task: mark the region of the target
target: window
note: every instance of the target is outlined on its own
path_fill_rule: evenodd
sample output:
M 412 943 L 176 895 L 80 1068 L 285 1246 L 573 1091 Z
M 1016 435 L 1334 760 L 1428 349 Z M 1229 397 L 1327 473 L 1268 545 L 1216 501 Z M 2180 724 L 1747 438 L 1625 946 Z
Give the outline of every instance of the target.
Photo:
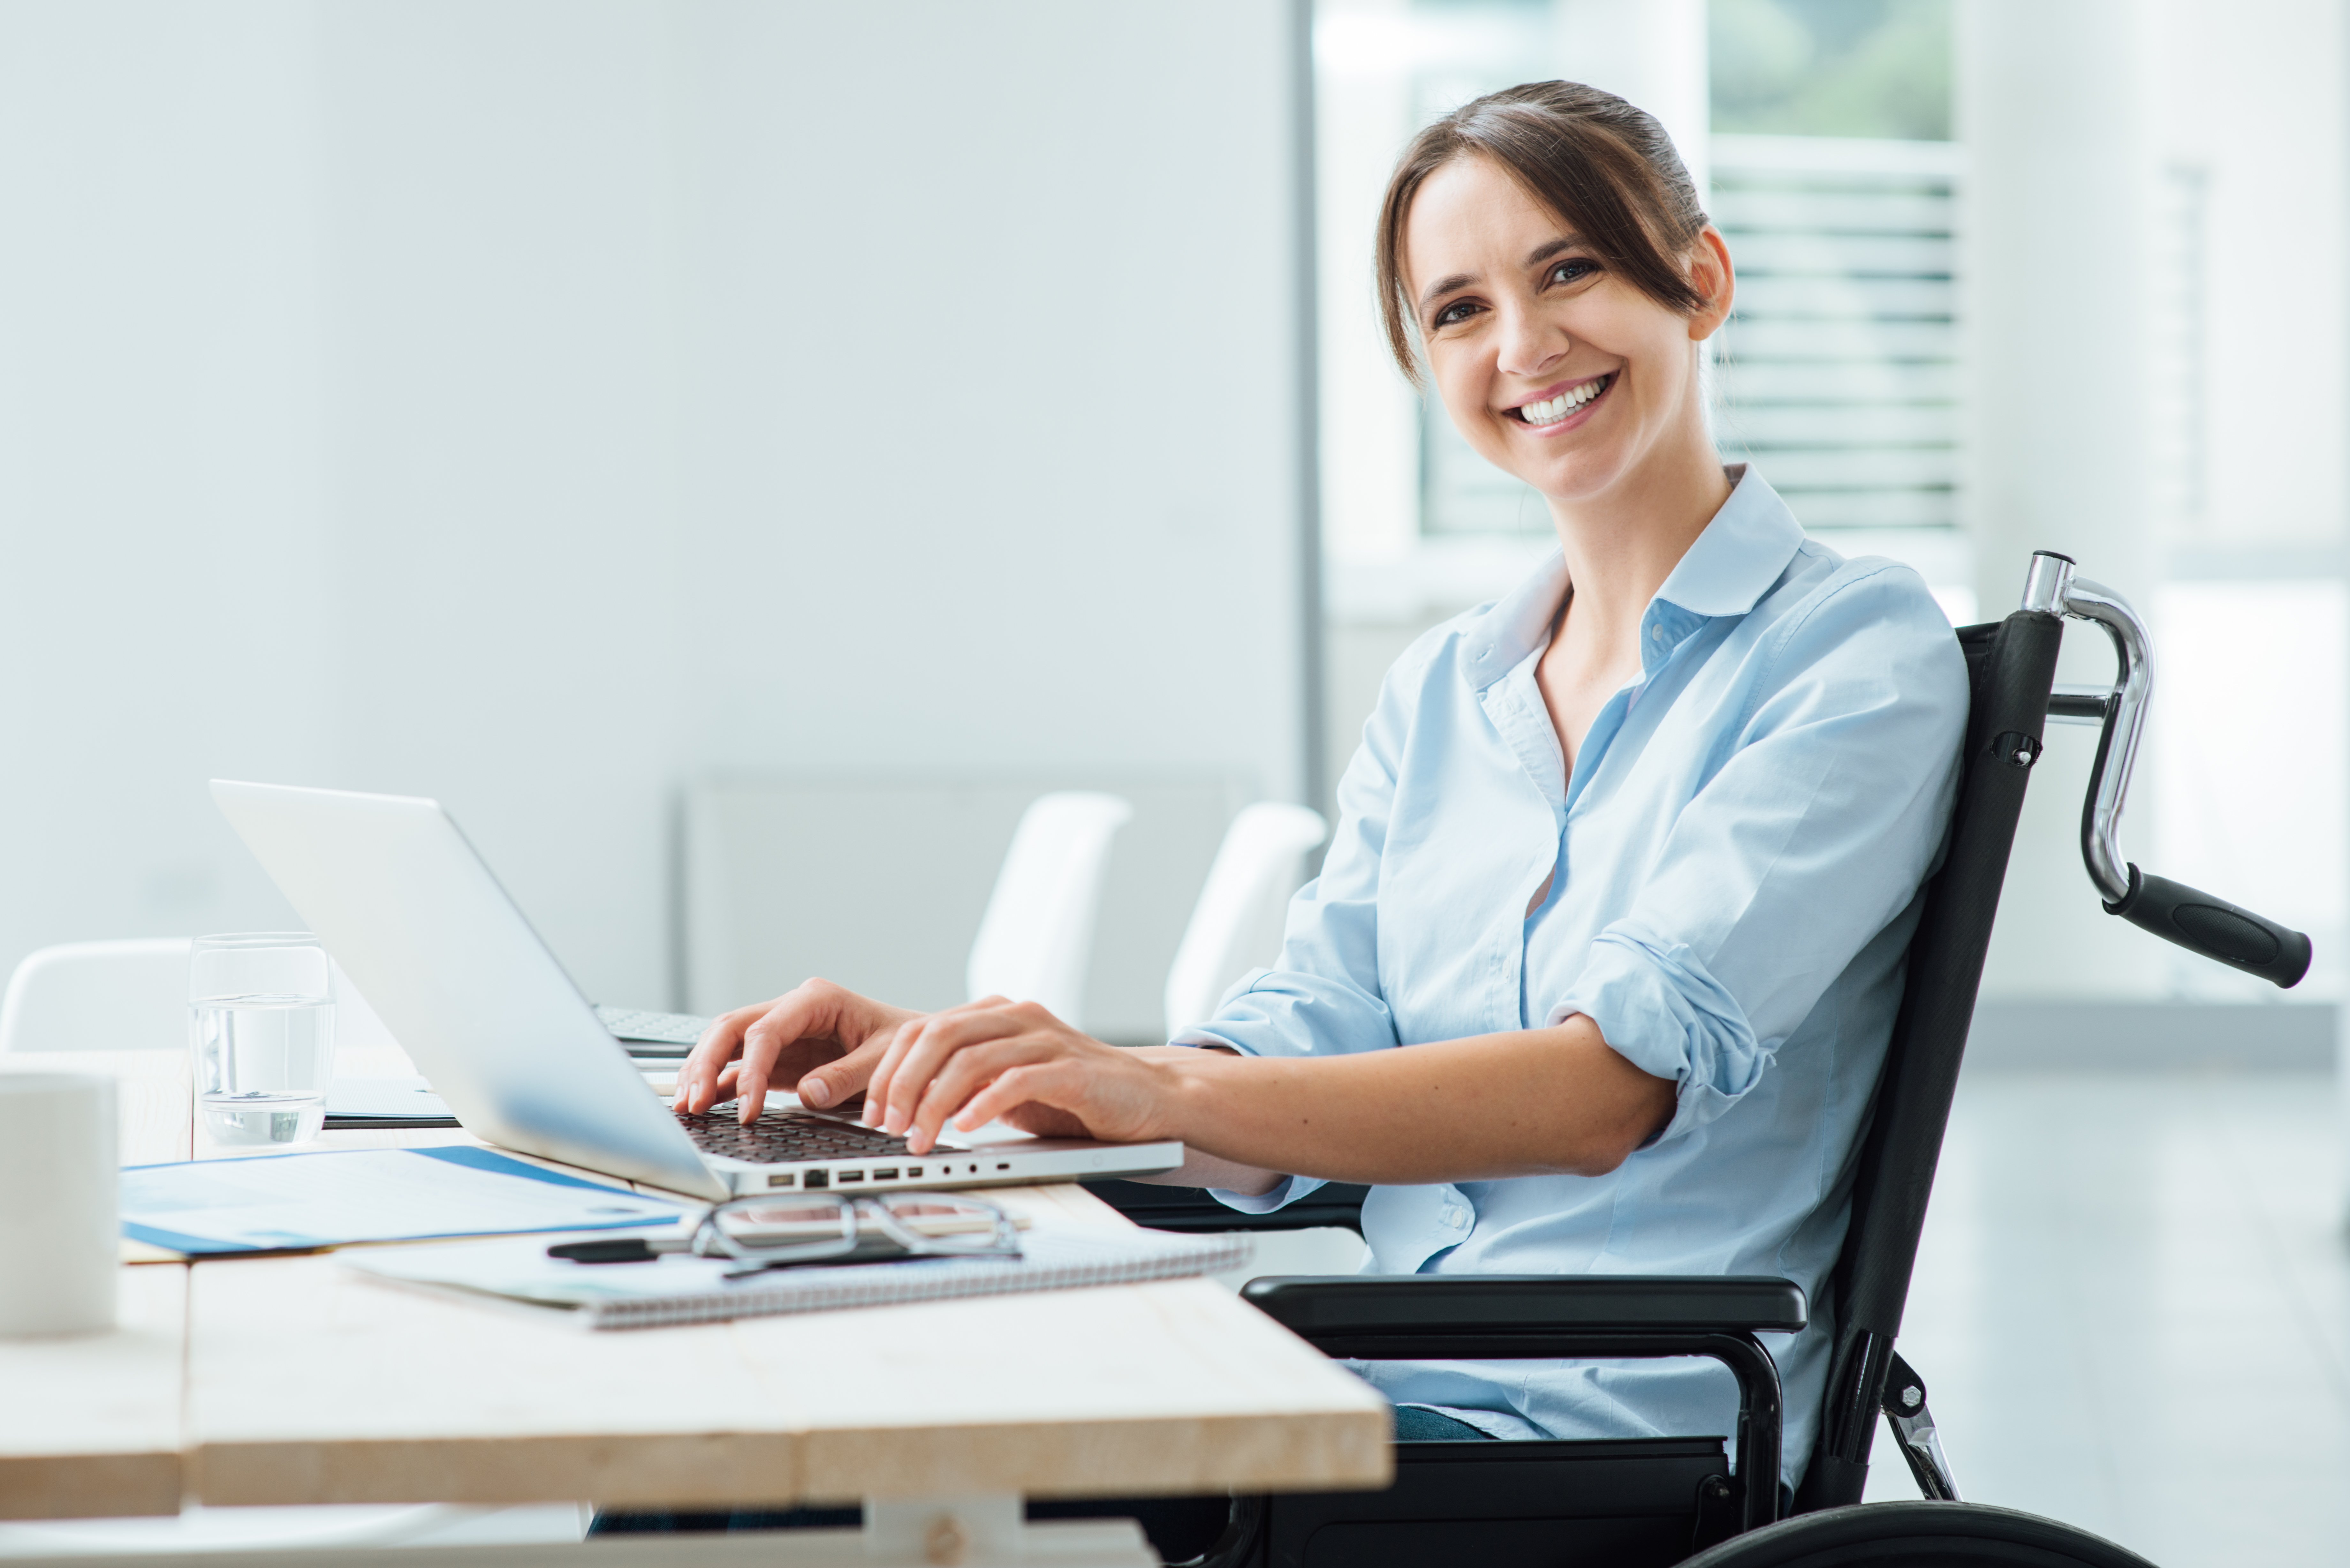
M 1740 272 L 1737 311 L 1715 344 L 1714 431 L 1725 458 L 1753 462 L 1807 528 L 1848 553 L 1890 554 L 1919 568 L 1955 620 L 1973 619 L 1970 563 L 1960 525 L 1961 340 L 1956 272 L 1963 194 L 1962 153 L 1950 138 L 1951 21 L 1950 0 L 1711 0 L 1711 209 Z
M 1739 270 L 1737 310 L 1717 342 L 1715 436 L 1728 460 L 1752 460 L 1809 529 L 1956 528 L 1959 426 L 1959 339 L 1954 289 L 1958 167 L 1955 148 L 1945 142 L 1731 135 L 1714 138 L 1712 212 Z

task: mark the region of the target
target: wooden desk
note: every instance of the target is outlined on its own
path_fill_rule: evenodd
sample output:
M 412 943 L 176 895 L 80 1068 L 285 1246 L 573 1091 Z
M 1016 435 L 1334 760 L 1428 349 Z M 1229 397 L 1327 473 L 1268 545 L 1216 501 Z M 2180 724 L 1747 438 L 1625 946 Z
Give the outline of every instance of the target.
M 125 1267 L 121 1328 L 90 1337 L 0 1344 L 0 1519 L 177 1511 L 182 1496 L 213 1505 L 418 1501 L 498 1503 L 580 1500 L 619 1505 L 827 1502 L 1268 1490 L 1382 1485 L 1391 1467 L 1386 1405 L 1364 1385 L 1209 1281 L 1191 1280 L 596 1334 L 510 1311 L 433 1300 L 366 1282 L 320 1256 Z M 192 1142 L 184 1056 L 170 1052 L 12 1055 L 0 1069 L 107 1071 L 121 1080 L 125 1163 L 189 1158 Z M 1126 1220 L 1074 1185 L 997 1192 L 1046 1226 L 1126 1227 Z M 321 1147 L 472 1140 L 463 1134 L 326 1134 Z M 376 1052 L 349 1066 L 389 1075 L 406 1066 Z

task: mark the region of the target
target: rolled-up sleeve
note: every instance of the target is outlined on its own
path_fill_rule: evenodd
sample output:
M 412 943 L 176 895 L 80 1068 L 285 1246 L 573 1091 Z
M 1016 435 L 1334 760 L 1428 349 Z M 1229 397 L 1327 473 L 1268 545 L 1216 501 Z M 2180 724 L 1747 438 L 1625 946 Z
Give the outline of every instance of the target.
M 1613 1048 L 1644 1071 L 1677 1083 L 1677 1110 L 1659 1142 L 1718 1117 L 1758 1082 L 1779 1049 L 1865 946 L 1908 907 L 1939 850 L 1956 784 L 1959 746 L 1970 702 L 1963 659 L 1944 619 L 1912 573 L 1887 563 L 1824 596 L 1807 613 L 1775 630 L 1770 666 L 1721 764 L 1676 819 L 1658 862 L 1626 913 L 1596 934 L 1575 981 L 1548 1011 L 1548 1023 L 1586 1014 Z

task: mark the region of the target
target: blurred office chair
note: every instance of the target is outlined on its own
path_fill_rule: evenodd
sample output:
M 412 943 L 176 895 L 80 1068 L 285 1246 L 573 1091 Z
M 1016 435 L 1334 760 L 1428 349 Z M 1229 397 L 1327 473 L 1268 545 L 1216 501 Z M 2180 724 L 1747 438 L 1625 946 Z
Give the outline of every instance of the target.
M 187 1043 L 190 937 L 78 941 L 36 950 L 19 962 L 0 1002 L 0 1054 L 15 1051 L 143 1050 L 178 1049 Z M 397 1044 L 379 1017 L 331 958 L 337 1006 L 336 1035 L 338 1047 L 389 1047 Z
M 1132 815 L 1132 805 L 1121 796 L 1088 792 L 1058 792 L 1040 796 L 1026 808 L 1014 832 L 971 950 L 966 972 L 968 994 L 973 1001 L 990 995 L 1040 1003 L 1073 1028 L 1082 1028 L 1083 991 L 1108 853 L 1117 832 Z
M 74 942 L 36 950 L 19 962 L 0 1002 L 0 1051 L 151 1050 L 178 1048 L 187 1042 L 189 938 L 162 938 Z
M 1165 993 L 1166 1023 L 1169 1037 L 1211 1016 L 1223 993 L 1244 973 L 1277 956 L 1287 902 L 1303 881 L 1304 857 L 1327 836 L 1327 825 L 1319 813 L 1302 805 L 1261 801 L 1243 808 L 1230 824 L 1170 969 Z

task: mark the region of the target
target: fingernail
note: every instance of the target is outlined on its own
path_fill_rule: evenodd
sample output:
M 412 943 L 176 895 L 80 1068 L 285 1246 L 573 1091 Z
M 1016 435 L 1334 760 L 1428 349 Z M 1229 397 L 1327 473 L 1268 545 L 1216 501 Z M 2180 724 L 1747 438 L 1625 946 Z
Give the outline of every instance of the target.
M 818 1077 L 812 1076 L 803 1082 L 799 1090 L 799 1096 L 805 1104 L 818 1108 L 823 1108 L 833 1104 L 834 1096 L 828 1083 Z

